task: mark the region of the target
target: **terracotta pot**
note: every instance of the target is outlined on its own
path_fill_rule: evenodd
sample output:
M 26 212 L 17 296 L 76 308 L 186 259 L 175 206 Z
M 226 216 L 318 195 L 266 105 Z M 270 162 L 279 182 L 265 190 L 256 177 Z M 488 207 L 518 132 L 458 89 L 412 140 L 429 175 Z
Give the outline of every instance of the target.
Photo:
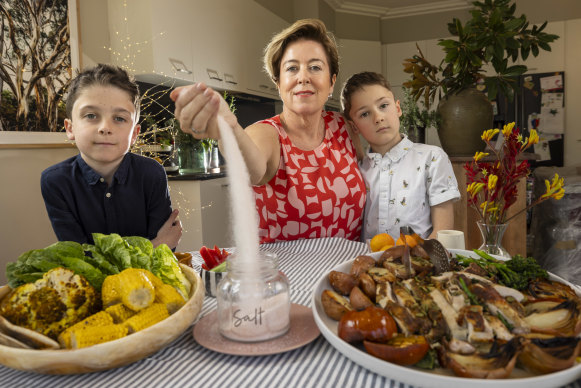
M 473 88 L 463 90 L 457 94 L 449 95 L 443 98 L 440 102 L 437 109 L 441 117 L 441 121 L 438 131 L 439 138 L 443 148 L 449 156 L 473 156 L 476 151 L 483 151 L 486 145 L 481 138 L 483 131 L 491 129 L 493 124 L 493 111 L 492 106 L 485 94 Z

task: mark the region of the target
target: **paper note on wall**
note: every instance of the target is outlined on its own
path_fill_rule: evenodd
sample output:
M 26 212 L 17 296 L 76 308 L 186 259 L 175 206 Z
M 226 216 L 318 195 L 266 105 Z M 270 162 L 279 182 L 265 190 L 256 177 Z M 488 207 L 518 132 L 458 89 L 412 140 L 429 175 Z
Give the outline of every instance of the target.
M 550 93 L 542 93 L 541 100 L 541 106 L 543 107 L 556 108 L 562 108 L 563 106 L 564 94 L 560 92 L 554 92 Z
M 544 77 L 540 79 L 541 90 L 543 91 L 547 91 L 563 89 L 563 85 L 562 76 L 560 74 L 556 75 L 547 77 Z
M 541 140 L 536 144 L 534 146 L 534 153 L 538 155 L 539 157 L 539 161 L 542 161 L 551 160 L 551 158 L 549 144 L 548 140 Z
M 564 134 L 564 108 L 541 107 L 540 121 L 538 129 L 541 133 L 546 134 Z

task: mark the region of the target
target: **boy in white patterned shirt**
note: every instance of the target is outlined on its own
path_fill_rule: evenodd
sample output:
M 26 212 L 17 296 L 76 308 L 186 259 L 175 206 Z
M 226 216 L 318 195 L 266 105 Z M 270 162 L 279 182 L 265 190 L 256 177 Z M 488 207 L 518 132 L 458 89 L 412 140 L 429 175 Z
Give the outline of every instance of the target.
M 381 74 L 370 72 L 364 72 L 353 75 L 346 82 L 342 91 L 343 114 L 352 127 L 354 134 L 361 134 L 369 144 L 369 149 L 359 164 L 368 191 L 365 209 L 362 236 L 363 242 L 380 233 L 387 233 L 395 240 L 400 237 L 400 226 L 409 226 L 423 238 L 436 238 L 437 230 L 454 229 L 453 202 L 460 198 L 457 182 L 448 156 L 440 147 L 412 142 L 399 132 L 402 112 L 399 101 L 395 99 L 389 84 Z

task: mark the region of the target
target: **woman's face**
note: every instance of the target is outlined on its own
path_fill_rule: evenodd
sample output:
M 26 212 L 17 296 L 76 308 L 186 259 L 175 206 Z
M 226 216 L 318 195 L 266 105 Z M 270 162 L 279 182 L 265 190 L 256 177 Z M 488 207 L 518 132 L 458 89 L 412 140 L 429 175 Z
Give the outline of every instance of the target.
M 316 41 L 301 39 L 288 45 L 281 60 L 278 86 L 279 92 L 285 108 L 299 114 L 307 114 L 321 111 L 329 96 L 333 91 L 336 75 L 331 78 L 330 69 L 326 54 L 322 45 Z

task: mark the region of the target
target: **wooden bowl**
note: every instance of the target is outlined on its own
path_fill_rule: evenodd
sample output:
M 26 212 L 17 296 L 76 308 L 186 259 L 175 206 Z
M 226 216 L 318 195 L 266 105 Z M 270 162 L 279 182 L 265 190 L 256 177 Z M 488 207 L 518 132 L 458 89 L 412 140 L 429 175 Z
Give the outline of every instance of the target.
M 204 286 L 199 276 L 191 267 L 181 264 L 182 270 L 192 285 L 190 298 L 184 306 L 164 320 L 150 327 L 120 339 L 80 349 L 37 350 L 14 348 L 0 345 L 0 363 L 11 368 L 45 374 L 71 374 L 91 372 L 106 370 L 126 365 L 142 359 L 156 352 L 171 342 L 183 333 L 194 321 L 201 310 L 205 292 Z M 4 286 L 0 291 L 0 301 L 8 292 L 10 287 Z

